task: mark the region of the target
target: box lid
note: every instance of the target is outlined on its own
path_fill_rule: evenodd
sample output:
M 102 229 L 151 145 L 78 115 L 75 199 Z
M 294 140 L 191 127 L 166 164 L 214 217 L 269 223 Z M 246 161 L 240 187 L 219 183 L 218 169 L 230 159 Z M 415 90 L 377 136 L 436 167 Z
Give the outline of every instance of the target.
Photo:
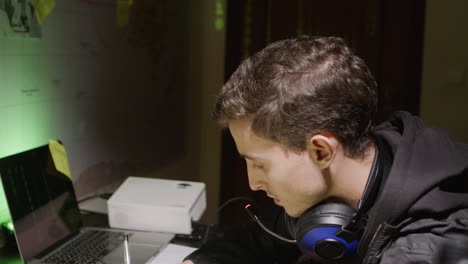
M 200 182 L 171 180 L 167 179 L 136 177 L 132 176 L 127 178 L 111 197 L 108 201 L 108 203 L 114 203 L 135 204 L 151 206 L 156 206 L 185 209 L 189 211 L 205 189 L 205 184 Z

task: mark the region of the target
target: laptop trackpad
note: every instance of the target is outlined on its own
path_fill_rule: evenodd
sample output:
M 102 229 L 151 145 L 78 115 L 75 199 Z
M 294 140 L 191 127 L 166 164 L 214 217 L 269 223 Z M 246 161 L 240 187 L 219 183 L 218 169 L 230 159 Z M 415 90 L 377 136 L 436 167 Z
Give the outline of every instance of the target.
M 151 258 L 156 255 L 159 251 L 160 247 L 155 245 L 133 244 L 129 245 L 130 250 L 131 264 L 144 264 Z M 103 263 L 121 264 L 125 263 L 124 256 L 124 246 L 120 245 L 110 253 L 110 254 L 103 258 Z

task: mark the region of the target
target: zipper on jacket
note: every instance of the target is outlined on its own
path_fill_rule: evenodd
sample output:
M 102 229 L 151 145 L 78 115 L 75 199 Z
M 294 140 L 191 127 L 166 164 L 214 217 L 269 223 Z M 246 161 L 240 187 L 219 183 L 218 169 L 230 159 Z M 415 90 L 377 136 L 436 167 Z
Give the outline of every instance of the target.
M 363 261 L 363 263 L 367 263 L 367 260 L 369 255 L 368 253 L 372 250 L 370 250 L 373 243 L 378 234 L 379 233 L 382 226 L 382 224 L 380 224 L 376 230 L 369 244 L 367 251 L 366 250 L 366 255 Z

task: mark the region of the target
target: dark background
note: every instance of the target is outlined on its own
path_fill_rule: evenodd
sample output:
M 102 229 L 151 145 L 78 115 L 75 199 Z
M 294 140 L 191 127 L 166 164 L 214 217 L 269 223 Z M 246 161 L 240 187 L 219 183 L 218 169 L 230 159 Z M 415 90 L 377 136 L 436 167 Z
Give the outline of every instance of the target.
M 300 35 L 338 36 L 344 38 L 357 55 L 363 59 L 372 71 L 379 85 L 380 93 L 378 119 L 384 121 L 394 110 L 406 110 L 414 114 L 419 114 L 420 101 L 425 1 L 421 0 L 411 1 L 385 1 L 381 0 L 351 1 L 332 0 L 328 1 L 316 1 L 294 0 L 290 1 L 260 0 L 253 1 L 245 0 L 230 0 L 228 4 L 226 45 L 225 82 L 244 58 L 260 50 L 271 42 Z M 222 163 L 220 199 L 222 202 L 239 195 L 251 197 L 263 207 L 271 207 L 272 201 L 262 192 L 253 192 L 249 190 L 245 162 L 239 157 L 230 133 L 225 129 L 222 138 Z M 230 224 L 239 223 L 247 218 L 242 203 L 229 205 L 221 214 L 220 222 Z

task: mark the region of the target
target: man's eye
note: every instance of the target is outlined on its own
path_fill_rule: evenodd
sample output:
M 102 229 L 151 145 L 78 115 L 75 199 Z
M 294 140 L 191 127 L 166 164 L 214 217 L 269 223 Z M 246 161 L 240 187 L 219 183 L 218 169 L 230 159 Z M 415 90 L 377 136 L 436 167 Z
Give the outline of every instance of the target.
M 254 162 L 253 167 L 256 169 L 262 169 L 265 167 L 261 164 L 255 164 Z

